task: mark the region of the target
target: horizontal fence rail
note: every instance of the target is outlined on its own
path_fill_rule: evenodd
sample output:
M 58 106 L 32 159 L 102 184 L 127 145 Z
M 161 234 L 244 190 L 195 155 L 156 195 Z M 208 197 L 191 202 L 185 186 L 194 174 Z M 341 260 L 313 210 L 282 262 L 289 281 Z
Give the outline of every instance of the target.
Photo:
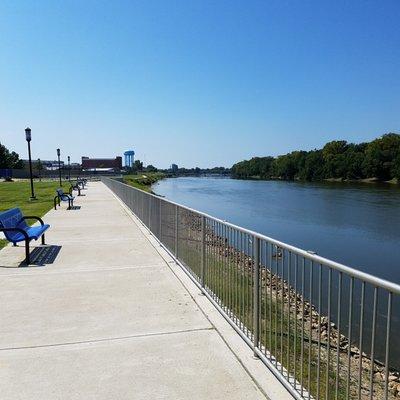
M 102 177 L 102 181 L 117 195 L 179 263 L 252 349 L 296 399 L 368 399 L 372 400 L 400 399 L 400 335 L 394 334 L 400 330 L 400 286 L 265 236 L 132 187 L 113 179 Z

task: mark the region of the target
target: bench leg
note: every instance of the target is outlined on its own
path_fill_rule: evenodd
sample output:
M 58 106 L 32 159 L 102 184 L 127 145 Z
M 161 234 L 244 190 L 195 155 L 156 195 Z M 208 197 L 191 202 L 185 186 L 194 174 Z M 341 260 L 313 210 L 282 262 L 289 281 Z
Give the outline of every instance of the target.
M 25 240 L 25 252 L 26 258 L 25 257 L 25 262 L 28 266 L 30 263 L 30 257 L 29 244 L 29 240 Z
M 41 239 L 42 245 L 45 245 L 45 235 L 44 232 L 41 238 L 42 240 Z

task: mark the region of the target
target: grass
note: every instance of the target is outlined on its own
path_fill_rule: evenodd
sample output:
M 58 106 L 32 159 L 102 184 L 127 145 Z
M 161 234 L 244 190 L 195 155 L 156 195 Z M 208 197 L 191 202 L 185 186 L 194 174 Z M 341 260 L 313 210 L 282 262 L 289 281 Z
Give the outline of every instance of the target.
M 137 174 L 125 175 L 123 178 L 124 183 L 147 192 L 152 192 L 151 186 L 159 180 L 165 178 L 165 174 L 161 172 L 144 172 Z
M 30 199 L 31 193 L 29 181 L 16 181 L 12 182 L 0 182 L 0 212 L 4 211 L 11 208 L 16 207 L 20 208 L 25 215 L 33 215 L 41 217 L 49 210 L 53 207 L 53 201 L 55 194 L 55 190 L 59 187 L 59 183 L 55 181 L 35 181 L 34 183 L 35 195 L 37 199 L 32 201 Z M 0 239 L 0 249 L 5 246 L 8 242 L 4 239 Z M 69 184 L 64 184 L 65 187 L 69 187 Z

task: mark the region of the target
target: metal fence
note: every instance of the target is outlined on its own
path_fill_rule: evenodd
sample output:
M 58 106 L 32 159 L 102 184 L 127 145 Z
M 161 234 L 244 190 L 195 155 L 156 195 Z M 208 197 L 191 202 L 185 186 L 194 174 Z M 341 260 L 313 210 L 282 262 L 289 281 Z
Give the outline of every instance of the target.
M 268 367 L 296 399 L 400 399 L 400 338 L 394 334 L 400 327 L 400 286 L 318 256 L 314 253 L 305 251 L 137 189 L 103 176 L 102 181 L 120 198 L 182 266 L 198 286 L 253 350 L 255 355 Z

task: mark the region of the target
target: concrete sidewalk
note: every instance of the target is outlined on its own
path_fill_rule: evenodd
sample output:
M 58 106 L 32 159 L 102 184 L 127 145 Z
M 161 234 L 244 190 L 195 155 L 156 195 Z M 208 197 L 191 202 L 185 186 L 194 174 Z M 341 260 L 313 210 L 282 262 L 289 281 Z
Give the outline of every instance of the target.
M 32 248 L 33 265 L 29 267 L 18 266 L 25 256 L 23 246 L 17 248 L 9 246 L 0 251 L 0 398 L 5 399 L 226 399 L 264 399 L 266 394 L 272 398 L 290 398 L 259 361 L 252 359 L 251 352 L 172 260 L 104 185 L 100 182 L 90 182 L 84 196 L 75 198 L 79 209 L 68 211 L 64 208 L 50 211 L 43 219 L 52 225 L 47 235 L 47 247 Z

